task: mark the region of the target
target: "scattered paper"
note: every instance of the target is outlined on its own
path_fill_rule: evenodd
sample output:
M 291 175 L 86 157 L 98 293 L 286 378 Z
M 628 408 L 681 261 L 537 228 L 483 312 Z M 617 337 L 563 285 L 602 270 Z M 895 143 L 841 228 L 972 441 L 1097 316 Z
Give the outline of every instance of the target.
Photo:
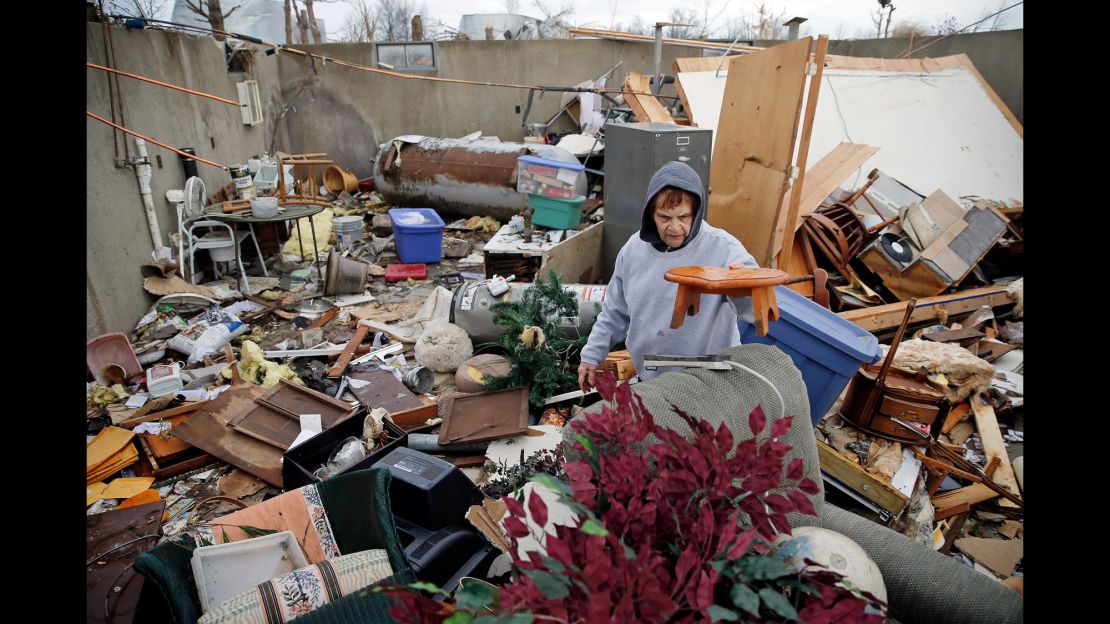
M 353 389 L 360 389 L 368 385 L 371 385 L 369 381 L 352 378 L 348 378 L 348 385 Z
M 915 457 L 911 448 L 904 446 L 902 450 L 903 458 L 902 464 L 892 479 L 892 486 L 908 497 L 910 497 L 920 472 L 921 461 Z
M 300 414 L 300 421 L 301 431 L 307 431 L 315 433 L 322 432 L 321 414 L 316 413 L 314 414 Z
M 163 421 L 159 422 L 148 422 L 142 423 L 132 429 L 137 434 L 147 433 L 157 435 L 172 428 L 172 424 L 168 422 Z
M 150 394 L 146 392 L 140 392 L 129 397 L 125 404 L 126 408 L 136 409 L 142 407 L 150 398 Z
M 360 293 L 330 297 L 326 299 L 331 302 L 336 306 L 341 308 L 363 304 L 374 301 L 376 296 L 369 292 Z

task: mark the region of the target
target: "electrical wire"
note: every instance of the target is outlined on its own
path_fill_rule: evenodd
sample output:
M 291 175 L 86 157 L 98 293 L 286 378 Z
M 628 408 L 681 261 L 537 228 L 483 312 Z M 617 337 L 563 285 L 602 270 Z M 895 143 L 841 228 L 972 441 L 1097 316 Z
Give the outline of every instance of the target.
M 908 57 L 913 53 L 918 52 L 946 38 L 959 33 L 971 27 L 981 23 L 991 18 L 1017 6 L 1023 4 L 1023 0 L 991 14 L 976 22 L 969 24 L 954 32 L 946 34 L 915 50 L 911 49 L 898 58 L 903 59 Z
M 406 79 L 475 86 L 483 86 L 538 91 L 592 93 L 621 93 L 624 89 L 594 87 L 558 87 L 468 80 L 419 75 L 381 69 L 308 52 L 285 45 L 273 43 L 249 36 L 226 31 L 156 19 L 144 19 L 143 21 L 190 29 L 207 33 L 218 34 L 225 37 L 270 47 L 274 50 L 302 56 L 311 60 L 317 60 L 381 75 Z M 133 19 L 129 16 L 112 14 L 105 17 L 116 19 Z M 635 95 L 655 95 L 648 91 L 628 90 Z M 677 96 L 655 96 L 670 99 L 678 99 Z
M 760 373 L 748 367 L 731 360 L 726 360 L 723 362 L 735 368 L 744 370 L 750 373 L 768 385 L 776 396 L 779 402 L 780 409 L 779 418 L 786 416 L 785 404 L 782 395 L 774 384 Z
M 184 157 L 198 161 L 220 169 L 227 170 L 227 166 L 215 162 L 209 161 L 194 155 L 186 153 L 133 131 L 111 122 L 87 110 L 86 115 L 131 135 L 174 152 Z

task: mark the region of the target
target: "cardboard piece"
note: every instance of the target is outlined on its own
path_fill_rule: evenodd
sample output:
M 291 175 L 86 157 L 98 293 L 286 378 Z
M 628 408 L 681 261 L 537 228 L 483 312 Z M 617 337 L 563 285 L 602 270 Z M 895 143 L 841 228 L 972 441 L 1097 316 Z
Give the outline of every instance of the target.
M 222 299 L 217 294 L 207 287 L 198 285 L 193 285 L 185 281 L 177 275 L 172 275 L 168 278 L 156 277 L 148 277 L 144 279 L 143 285 L 144 289 L 153 294 L 160 296 L 183 293 L 187 293 L 196 294 L 214 300 Z
M 1000 540 L 972 537 L 968 537 L 955 540 L 955 546 L 981 564 L 1002 577 L 1007 577 L 1011 574 L 1023 555 L 1023 540 L 1019 539 L 1009 540 Z
M 1010 539 L 1014 539 L 1022 528 L 1022 524 L 1020 522 L 1007 519 L 999 530 L 999 533 Z
M 229 497 L 238 499 L 256 493 L 265 487 L 265 483 L 260 480 L 241 470 L 237 469 L 219 479 L 218 485 L 220 492 L 224 495 Z
M 506 514 L 507 507 L 502 500 L 483 499 L 482 505 L 472 505 L 466 513 L 465 518 L 486 537 L 489 541 L 503 552 L 508 552 L 510 545 L 509 539 L 499 523 Z
M 965 213 L 964 209 L 942 191 L 938 189 L 921 202 L 909 207 L 904 219 L 903 228 L 908 236 L 913 240 L 919 249 L 925 249 L 932 243 Z

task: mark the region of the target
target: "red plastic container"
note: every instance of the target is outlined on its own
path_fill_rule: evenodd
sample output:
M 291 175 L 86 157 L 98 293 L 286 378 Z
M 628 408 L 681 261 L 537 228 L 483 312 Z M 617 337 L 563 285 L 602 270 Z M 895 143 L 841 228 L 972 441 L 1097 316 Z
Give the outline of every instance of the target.
M 142 368 L 126 335 L 120 332 L 112 332 L 88 340 L 86 355 L 89 370 L 95 379 L 101 368 L 108 364 L 116 364 L 122 367 L 128 378 L 141 372 Z
M 427 279 L 427 265 L 422 263 L 414 263 L 410 264 L 394 263 L 386 266 L 385 279 L 388 282 L 393 282 L 402 281 L 410 278 L 416 280 L 420 280 Z

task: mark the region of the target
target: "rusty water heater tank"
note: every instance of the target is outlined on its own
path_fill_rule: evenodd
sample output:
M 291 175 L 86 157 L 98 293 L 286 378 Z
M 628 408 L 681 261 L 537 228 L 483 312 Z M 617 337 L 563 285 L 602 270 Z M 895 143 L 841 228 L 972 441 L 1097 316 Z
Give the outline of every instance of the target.
M 427 207 L 464 216 L 488 216 L 503 221 L 519 213 L 527 206 L 526 195 L 517 192 L 517 156 L 532 155 L 562 162 L 578 164 L 578 159 L 568 151 L 553 145 L 412 136 L 403 136 L 381 144 L 374 160 L 372 169 L 376 189 L 387 201 L 397 206 Z M 586 195 L 586 181 L 579 180 L 578 195 Z

